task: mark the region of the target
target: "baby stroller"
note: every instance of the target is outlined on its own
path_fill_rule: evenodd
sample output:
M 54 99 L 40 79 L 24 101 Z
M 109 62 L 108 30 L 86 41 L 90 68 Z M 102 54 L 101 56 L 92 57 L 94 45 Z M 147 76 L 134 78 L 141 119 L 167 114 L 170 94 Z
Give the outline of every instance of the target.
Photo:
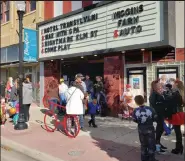
M 132 104 L 127 103 L 129 104 L 125 103 L 121 103 L 120 107 L 121 105 L 120 114 L 118 114 L 119 118 L 120 116 L 122 120 L 124 119 L 128 120 L 126 119 L 131 119 L 132 117 L 132 113 L 134 109 L 133 110 Z

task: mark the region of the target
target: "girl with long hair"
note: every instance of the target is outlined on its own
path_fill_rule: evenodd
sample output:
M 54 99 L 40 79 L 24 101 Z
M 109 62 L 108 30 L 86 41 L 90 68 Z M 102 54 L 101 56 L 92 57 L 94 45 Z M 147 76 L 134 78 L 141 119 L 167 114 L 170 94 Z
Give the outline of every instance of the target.
M 185 124 L 184 123 L 185 117 L 184 111 L 183 113 L 183 108 L 185 104 L 184 99 L 184 86 L 182 81 L 177 80 L 173 85 L 173 91 L 171 100 L 174 102 L 170 103 L 173 105 L 173 113 L 172 111 L 170 119 L 167 121 L 173 125 L 176 136 L 176 145 L 175 149 L 172 149 L 171 153 L 176 154 L 182 154 L 183 152 L 182 135 L 181 129 L 181 125 Z

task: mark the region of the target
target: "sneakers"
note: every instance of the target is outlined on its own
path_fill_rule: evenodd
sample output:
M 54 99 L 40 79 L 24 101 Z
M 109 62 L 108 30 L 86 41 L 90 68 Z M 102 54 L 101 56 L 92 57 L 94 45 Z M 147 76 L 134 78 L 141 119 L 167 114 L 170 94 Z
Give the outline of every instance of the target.
M 160 145 L 162 150 L 167 150 L 167 147 L 166 147 L 161 144 Z
M 160 151 L 157 152 L 160 154 L 165 154 L 167 152 L 161 148 Z
M 30 126 L 28 121 L 27 123 L 26 121 L 27 126 L 29 127 Z
M 167 149 L 167 148 L 160 144 L 156 144 L 156 152 L 160 154 L 165 154 L 167 152 L 163 149 Z

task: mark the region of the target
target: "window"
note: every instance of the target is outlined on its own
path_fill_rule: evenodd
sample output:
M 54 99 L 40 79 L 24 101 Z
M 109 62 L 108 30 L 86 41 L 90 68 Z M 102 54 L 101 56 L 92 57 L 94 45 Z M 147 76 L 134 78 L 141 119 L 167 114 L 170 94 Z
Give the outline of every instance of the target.
M 10 14 L 9 10 L 10 8 L 10 3 L 11 2 L 7 1 L 5 3 L 5 13 L 4 11 L 5 15 L 5 20 L 6 22 L 10 20 Z
M 1 23 L 4 23 L 9 21 L 10 19 L 10 2 L 8 1 L 1 1 L 0 6 L 1 4 L 1 14 L 0 12 Z
M 26 12 L 24 13 L 28 13 L 32 11 L 36 10 L 36 1 L 26 1 Z
M 36 10 L 36 1 L 30 1 L 30 11 L 32 11 Z

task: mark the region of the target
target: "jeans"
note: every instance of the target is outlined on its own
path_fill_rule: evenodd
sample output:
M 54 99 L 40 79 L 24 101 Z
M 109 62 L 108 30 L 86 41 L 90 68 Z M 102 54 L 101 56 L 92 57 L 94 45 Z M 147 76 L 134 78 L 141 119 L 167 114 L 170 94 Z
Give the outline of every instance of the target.
M 80 117 L 79 118 L 80 128 L 84 128 L 84 119 L 83 114 L 78 116 Z
M 53 111 L 57 110 L 55 109 L 56 105 L 54 105 L 57 104 L 58 100 L 59 99 L 53 98 L 52 97 L 49 101 L 50 106 L 50 110 Z M 51 102 L 51 103 L 50 104 L 50 102 Z M 53 104 L 53 103 L 54 103 L 54 104 Z
M 152 129 L 145 130 L 141 129 L 143 130 L 139 130 L 139 137 L 141 144 L 141 160 L 144 161 L 155 161 L 155 137 L 154 128 L 150 128 Z
M 66 98 L 64 93 L 61 93 L 59 94 L 60 98 L 60 105 L 61 105 L 65 106 L 66 104 Z
M 95 95 L 97 95 L 97 102 L 99 106 L 100 104 L 100 100 L 101 96 L 103 96 L 103 100 L 106 104 L 107 101 L 106 100 L 105 92 L 104 94 L 101 90 L 101 92 L 99 92 Z
M 30 104 L 24 104 L 22 107 L 22 112 L 24 113 L 25 121 L 26 122 L 28 122 L 30 117 L 29 111 L 30 107 Z
M 167 126 L 168 125 L 164 122 L 163 124 L 165 133 L 168 135 L 171 134 L 171 128 Z
M 183 147 L 182 140 L 181 126 L 179 125 L 173 125 L 176 136 L 176 149 L 181 149 Z
M 163 126 L 164 122 L 164 118 L 159 116 L 157 123 L 156 130 L 156 144 L 160 144 L 161 137 L 164 131 L 164 127 Z

